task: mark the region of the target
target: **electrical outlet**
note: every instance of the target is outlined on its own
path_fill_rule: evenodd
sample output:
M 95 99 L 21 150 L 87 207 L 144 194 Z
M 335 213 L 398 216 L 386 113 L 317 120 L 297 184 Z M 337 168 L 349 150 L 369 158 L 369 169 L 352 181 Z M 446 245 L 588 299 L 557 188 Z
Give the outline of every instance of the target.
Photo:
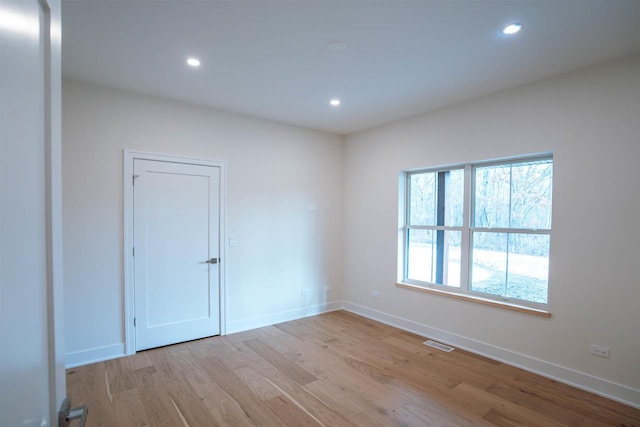
M 610 356 L 610 350 L 609 348 L 595 345 L 591 345 L 591 354 L 597 356 L 605 358 L 609 358 Z
M 379 291 L 372 291 L 372 297 L 375 298 L 379 298 Z

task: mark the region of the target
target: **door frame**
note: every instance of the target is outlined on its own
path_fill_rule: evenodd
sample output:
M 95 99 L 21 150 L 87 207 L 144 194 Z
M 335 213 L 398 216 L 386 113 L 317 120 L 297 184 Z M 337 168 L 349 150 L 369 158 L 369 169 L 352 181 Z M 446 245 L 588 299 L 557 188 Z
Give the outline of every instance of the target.
M 219 237 L 220 243 L 219 256 L 222 261 L 219 263 L 220 311 L 220 335 L 226 335 L 226 298 L 225 283 L 227 258 L 225 253 L 226 233 L 226 189 L 227 185 L 226 168 L 226 161 L 213 160 L 186 156 L 179 156 L 125 149 L 123 159 L 123 204 L 124 234 L 123 243 L 124 289 L 124 321 L 125 343 L 125 355 L 135 354 L 135 330 L 134 326 L 135 308 L 135 290 L 133 254 L 132 249 L 134 245 L 133 224 L 133 167 L 135 159 L 148 160 L 216 167 L 220 168 L 219 209 Z

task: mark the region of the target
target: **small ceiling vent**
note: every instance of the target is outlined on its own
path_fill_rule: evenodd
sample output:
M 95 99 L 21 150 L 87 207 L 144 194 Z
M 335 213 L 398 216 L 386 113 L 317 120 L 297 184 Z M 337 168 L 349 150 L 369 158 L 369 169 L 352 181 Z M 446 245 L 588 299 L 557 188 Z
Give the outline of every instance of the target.
M 424 342 L 425 345 L 432 347 L 445 352 L 450 352 L 454 350 L 456 348 L 441 343 L 430 340 Z

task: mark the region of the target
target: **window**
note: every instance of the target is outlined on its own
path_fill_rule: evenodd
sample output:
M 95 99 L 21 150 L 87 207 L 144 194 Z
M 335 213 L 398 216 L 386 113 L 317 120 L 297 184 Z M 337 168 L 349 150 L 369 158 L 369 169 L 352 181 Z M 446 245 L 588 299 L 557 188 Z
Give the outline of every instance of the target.
M 473 164 L 406 172 L 405 221 L 403 229 L 404 265 L 403 282 L 419 286 L 434 287 L 532 306 L 547 305 L 549 252 L 551 225 L 553 159 L 549 156 L 488 163 Z

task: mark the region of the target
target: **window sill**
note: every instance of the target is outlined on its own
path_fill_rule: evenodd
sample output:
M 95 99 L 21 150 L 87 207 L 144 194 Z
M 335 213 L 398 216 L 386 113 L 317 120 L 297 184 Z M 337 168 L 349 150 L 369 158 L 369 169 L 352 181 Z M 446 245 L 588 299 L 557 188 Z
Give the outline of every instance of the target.
M 543 310 L 510 303 L 497 301 L 471 295 L 441 289 L 437 289 L 429 287 L 424 287 L 406 283 L 399 282 L 395 284 L 397 287 L 404 288 L 455 299 L 486 305 L 502 309 L 509 310 L 531 315 L 547 318 L 551 318 L 551 313 L 547 311 Z

